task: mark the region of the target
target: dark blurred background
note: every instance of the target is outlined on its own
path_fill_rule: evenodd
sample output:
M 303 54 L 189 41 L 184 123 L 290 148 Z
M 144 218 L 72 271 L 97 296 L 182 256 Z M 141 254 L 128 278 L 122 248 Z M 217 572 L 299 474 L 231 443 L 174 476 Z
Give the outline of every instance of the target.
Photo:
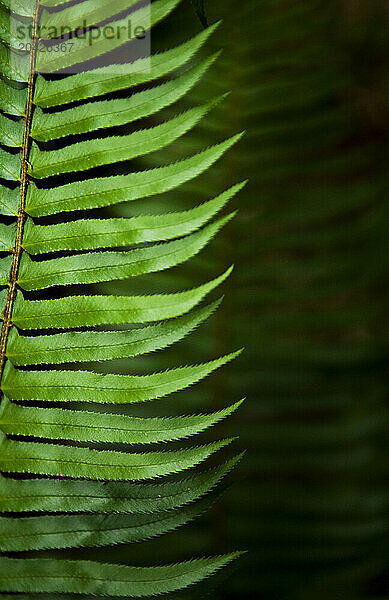
M 151 407 L 140 407 L 141 413 L 185 413 L 224 406 L 246 396 L 247 400 L 237 415 L 218 427 L 218 435 L 240 435 L 234 449 L 248 449 L 228 489 L 208 515 L 179 531 L 143 544 L 110 550 L 110 558 L 135 563 L 178 560 L 193 556 L 246 548 L 248 554 L 226 573 L 178 598 L 209 598 L 215 600 L 368 600 L 389 598 L 389 414 L 387 392 L 388 319 L 385 298 L 388 289 L 387 110 L 389 70 L 385 55 L 387 51 L 388 2 L 381 0 L 211 0 L 206 6 L 209 23 L 224 21 L 205 48 L 204 57 L 223 47 L 223 53 L 201 83 L 175 110 L 208 100 L 230 89 L 231 94 L 191 133 L 158 155 L 139 161 L 139 168 L 172 162 L 245 129 L 247 135 L 212 170 L 175 191 L 145 202 L 115 209 L 117 215 L 170 211 L 193 206 L 248 178 L 250 183 L 230 204 L 239 214 L 199 257 L 183 266 L 130 283 L 135 293 L 188 288 L 222 272 L 228 264 L 235 263 L 234 274 L 224 286 L 225 299 L 219 312 L 188 339 L 160 354 L 119 362 L 116 369 L 136 373 L 206 360 L 245 346 L 245 354 L 200 385 Z M 153 50 L 171 47 L 202 30 L 190 0 L 184 0 L 178 10 L 153 33 Z M 128 293 L 128 282 L 117 285 L 117 292 Z M 103 558 L 103 550 L 91 554 Z

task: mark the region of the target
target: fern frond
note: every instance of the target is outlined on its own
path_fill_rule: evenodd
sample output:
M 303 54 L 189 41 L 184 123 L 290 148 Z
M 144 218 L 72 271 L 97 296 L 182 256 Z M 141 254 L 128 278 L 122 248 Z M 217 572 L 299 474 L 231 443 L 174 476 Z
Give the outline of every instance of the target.
M 215 30 L 217 25 L 168 50 L 127 63 L 114 54 L 129 40 L 103 37 L 92 42 L 78 30 L 92 31 L 104 23 L 117 29 L 124 26 L 153 28 L 176 8 L 181 0 L 155 0 L 148 6 L 133 0 L 68 2 L 61 0 L 3 0 L 0 12 L 0 58 L 3 62 L 0 85 L 0 215 L 0 248 L 4 255 L 0 268 L 1 337 L 0 344 L 1 401 L 0 406 L 0 507 L 0 546 L 1 553 L 115 546 L 150 539 L 182 526 L 204 512 L 219 493 L 210 493 L 239 460 L 239 456 L 199 473 L 195 468 L 234 440 L 230 436 L 188 444 L 187 439 L 206 431 L 235 412 L 241 401 L 206 412 L 182 408 L 180 414 L 141 416 L 130 413 L 132 404 L 163 398 L 195 384 L 241 353 L 226 353 L 211 361 L 137 374 L 118 374 L 112 361 L 156 352 L 179 342 L 211 316 L 221 302 L 212 300 L 205 307 L 199 304 L 229 277 L 231 269 L 190 284 L 166 294 L 163 287 L 143 296 L 130 288 L 123 295 L 97 293 L 96 283 L 123 281 L 177 267 L 199 254 L 234 216 L 235 211 L 214 218 L 245 184 L 227 185 L 200 205 L 194 198 L 188 209 L 173 211 L 169 204 L 157 215 L 144 206 L 137 216 L 117 218 L 108 210 L 114 205 L 157 196 L 201 175 L 240 139 L 241 133 L 194 148 L 173 162 L 162 160 L 154 169 L 139 171 L 134 159 L 161 152 L 194 129 L 226 96 L 219 93 L 183 111 L 175 106 L 191 92 L 217 60 L 219 50 L 188 66 Z M 134 567 L 83 560 L 62 560 L 48 552 L 13 559 L 0 555 L 0 594 L 45 597 L 54 594 L 149 597 L 184 589 L 229 563 L 238 553 L 165 566 Z M 31 32 L 31 43 L 19 50 L 15 32 L 19 24 Z M 71 36 L 72 52 L 61 52 L 63 25 Z M 173 107 L 173 117 L 160 117 L 160 111 Z M 166 448 L 150 446 L 169 442 Z M 144 453 L 132 446 L 143 444 Z M 86 363 L 83 371 L 74 363 Z

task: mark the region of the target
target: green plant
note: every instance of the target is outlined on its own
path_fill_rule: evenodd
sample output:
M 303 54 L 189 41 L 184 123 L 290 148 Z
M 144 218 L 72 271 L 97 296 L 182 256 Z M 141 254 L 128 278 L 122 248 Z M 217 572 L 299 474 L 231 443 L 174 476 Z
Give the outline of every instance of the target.
M 182 98 L 197 82 L 217 56 L 210 57 L 171 80 L 148 86 L 190 62 L 216 27 L 212 27 L 174 49 L 153 55 L 148 73 L 145 59 L 138 59 L 139 70 L 130 74 L 126 65 L 89 68 L 93 60 L 114 48 L 104 41 L 89 46 L 85 40 L 75 40 L 72 53 L 42 53 L 39 47 L 53 43 L 42 33 L 63 22 L 76 29 L 81 18 L 90 26 L 112 18 L 136 2 L 98 3 L 89 0 L 76 5 L 50 0 L 20 4 L 13 2 L 0 12 L 3 68 L 0 86 L 0 137 L 1 215 L 0 239 L 4 250 L 0 274 L 4 288 L 0 293 L 3 321 L 0 345 L 1 392 L 0 425 L 0 511 L 0 578 L 1 594 L 69 593 L 137 597 L 173 592 L 197 582 L 232 560 L 238 553 L 165 566 L 141 567 L 23 554 L 21 558 L 7 553 L 57 549 L 106 546 L 143 540 L 176 528 L 203 512 L 214 497 L 204 497 L 237 462 L 238 456 L 209 470 L 181 475 L 229 443 L 230 439 L 164 450 L 137 451 L 138 445 L 177 441 L 201 432 L 235 411 L 241 402 L 207 415 L 143 418 L 125 414 L 124 407 L 163 397 L 192 385 L 235 357 L 239 351 L 202 364 L 180 367 L 143 376 L 106 374 L 88 369 L 90 363 L 131 357 L 162 349 L 182 339 L 212 314 L 219 304 L 218 300 L 198 309 L 197 305 L 228 276 L 230 270 L 199 287 L 170 294 L 113 296 L 97 294 L 88 286 L 168 269 L 195 256 L 234 214 L 210 221 L 244 185 L 236 185 L 215 198 L 186 211 L 128 218 L 106 218 L 106 210 L 115 204 L 162 194 L 203 173 L 239 139 L 238 135 L 174 163 L 146 171 L 128 172 L 127 161 L 163 149 L 197 125 L 220 99 L 197 106 L 153 127 L 128 125 L 152 115 Z M 14 20 L 32 25 L 31 52 L 15 52 Z M 150 5 L 152 27 L 173 11 L 180 0 L 157 0 Z M 89 60 L 88 72 L 58 77 L 64 70 Z M 134 23 L 141 22 L 146 8 L 140 6 L 131 16 Z M 170 475 L 165 483 L 141 483 L 145 480 Z M 123 164 L 127 174 L 114 174 Z

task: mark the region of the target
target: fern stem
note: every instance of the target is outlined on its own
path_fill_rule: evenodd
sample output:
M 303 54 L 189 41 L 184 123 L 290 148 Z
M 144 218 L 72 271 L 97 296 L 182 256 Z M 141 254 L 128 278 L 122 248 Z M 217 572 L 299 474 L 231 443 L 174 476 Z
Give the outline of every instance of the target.
M 30 59 L 30 71 L 28 81 L 28 90 L 25 113 L 25 122 L 21 152 L 20 191 L 20 201 L 17 216 L 15 246 L 13 250 L 13 259 L 10 271 L 9 285 L 9 289 L 5 308 L 3 312 L 3 321 L 0 340 L 0 382 L 2 377 L 6 359 L 6 351 L 9 334 L 13 325 L 12 320 L 13 308 L 17 293 L 17 281 L 21 257 L 23 250 L 22 246 L 24 226 L 26 218 L 25 205 L 29 182 L 28 174 L 29 158 L 31 143 L 30 135 L 33 112 L 33 103 L 36 74 L 35 73 L 38 43 L 39 42 L 38 35 L 40 0 L 36 0 L 33 18 Z M 3 392 L 0 389 L 0 398 Z

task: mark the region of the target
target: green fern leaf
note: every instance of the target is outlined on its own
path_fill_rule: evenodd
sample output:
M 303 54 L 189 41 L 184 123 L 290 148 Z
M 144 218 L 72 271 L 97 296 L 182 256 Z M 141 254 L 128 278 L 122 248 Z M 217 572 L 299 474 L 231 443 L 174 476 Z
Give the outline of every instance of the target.
M 77 371 L 77 386 L 74 385 L 74 371 L 18 371 L 8 362 L 3 372 L 2 390 L 11 400 L 71 401 L 106 403 L 127 403 L 142 402 L 159 398 L 185 388 L 200 380 L 221 366 L 239 355 L 240 351 L 203 364 L 172 369 L 164 372 L 141 376 L 109 374 L 105 375 L 88 371 Z
M 77 411 L 58 409 L 48 409 L 24 407 L 13 404 L 5 398 L 1 406 L 0 427 L 7 435 L 23 435 L 51 439 L 96 442 L 138 444 L 144 444 L 178 440 L 198 433 L 205 430 L 229 415 L 240 406 L 241 402 L 213 414 L 163 418 L 139 418 L 123 415 L 94 413 L 86 411 Z
M 207 510 L 219 493 L 213 490 L 239 460 L 240 455 L 202 472 L 196 468 L 232 442 L 234 438 L 188 443 L 187 439 L 206 431 L 235 412 L 242 402 L 233 402 L 230 406 L 194 413 L 184 407 L 178 415 L 134 416 L 130 405 L 163 398 L 195 384 L 237 356 L 237 351 L 203 363 L 136 374 L 119 374 L 113 361 L 159 351 L 180 341 L 212 315 L 221 301 L 199 304 L 229 277 L 232 267 L 208 282 L 167 293 L 157 289 L 149 294 L 100 294 L 95 287 L 104 282 L 123 281 L 180 266 L 204 250 L 236 212 L 215 217 L 245 184 L 238 184 L 217 193 L 211 200 L 174 212 L 168 207 L 158 215 L 143 206 L 136 217 L 118 218 L 108 210 L 114 205 L 161 195 L 201 175 L 239 140 L 241 133 L 207 147 L 196 148 L 173 163 L 162 161 L 154 170 L 138 171 L 134 160 L 165 149 L 194 129 L 225 96 L 192 106 L 152 125 L 150 119 L 187 96 L 214 63 L 219 52 L 186 67 L 216 29 L 217 25 L 167 51 L 112 65 L 114 49 L 120 49 L 129 40 L 101 38 L 92 43 L 78 31 L 99 28 L 103 22 L 118 27 L 128 24 L 123 10 L 129 11 L 133 32 L 150 18 L 146 28 L 151 28 L 168 16 L 181 0 L 154 0 L 149 7 L 134 1 L 87 0 L 81 3 L 56 0 L 3 0 L 0 12 L 0 58 L 2 62 L 0 89 L 0 214 L 6 218 L 0 225 L 0 248 L 4 255 L 0 265 L 1 338 L 0 343 L 0 594 L 23 597 L 67 594 L 134 597 L 148 597 L 183 589 L 206 577 L 237 557 L 238 553 L 165 566 L 135 567 L 82 560 L 59 560 L 51 551 L 74 548 L 110 547 L 149 539 L 179 528 Z M 17 25 L 31 30 L 31 42 L 18 52 Z M 58 32 L 64 24 L 71 33 L 72 52 L 62 52 L 63 40 Z M 22 558 L 8 558 L 10 551 L 28 553 Z M 86 363 L 85 370 L 76 369 L 73 363 Z
M 147 117 L 176 102 L 187 93 L 199 80 L 214 61 L 218 55 L 214 55 L 193 68 L 176 79 L 163 84 L 132 95 L 130 103 L 125 99 L 101 101 L 97 104 L 92 103 L 64 110 L 60 113 L 47 114 L 37 108 L 34 117 L 34 123 L 31 133 L 33 139 L 44 142 L 68 136 L 70 132 L 75 135 L 130 123 L 139 119 Z M 131 145 L 131 137 L 120 136 L 109 140 L 100 141 L 100 153 L 110 153 L 123 141 L 122 155 L 115 153 L 110 162 L 129 159 L 125 152 L 126 147 Z M 31 153 L 31 162 L 34 166 L 34 177 L 48 177 L 51 173 L 38 175 L 41 167 L 42 153 L 36 148 Z M 49 163 L 54 165 L 62 159 L 64 152 L 44 153 L 44 157 Z M 84 150 L 81 155 L 80 146 L 74 145 L 70 149 L 77 149 L 81 157 L 88 153 Z M 87 167 L 89 168 L 106 163 L 95 160 Z M 70 163 L 69 167 L 59 172 L 73 171 L 76 167 Z M 2 133 L 2 124 L 0 120 L 0 136 Z M 156 130 L 155 137 L 159 136 Z M 96 145 L 96 139 L 92 143 Z M 83 167 L 79 165 L 78 170 Z
M 27 291 L 42 289 L 56 285 L 66 285 L 85 284 L 124 279 L 166 269 L 177 265 L 196 255 L 212 238 L 222 226 L 230 221 L 234 214 L 232 213 L 201 230 L 184 238 L 163 244 L 152 245 L 146 248 L 136 249 L 123 252 L 97 253 L 83 254 L 41 262 L 35 262 L 24 255 L 21 260 L 18 278 L 17 282 L 21 289 Z
M 179 511 L 174 511 L 159 513 L 128 515 L 110 515 L 98 514 L 80 515 L 27 517 L 21 518 L 0 517 L 0 551 L 5 552 L 23 552 L 31 550 L 39 550 L 103 546 L 137 542 L 152 538 L 167 532 L 172 531 L 194 519 L 210 507 L 211 503 L 208 499 L 197 504 L 188 506 Z
M 68 31 L 73 33 L 76 29 L 89 27 L 111 18 L 122 11 L 130 9 L 136 4 L 138 0 L 116 0 L 111 3 L 100 2 L 95 0 L 87 0 L 83 3 L 67 7 L 58 12 L 50 12 L 44 9 L 41 20 L 41 27 L 46 29 L 49 32 L 51 28 L 58 31 L 65 22 Z M 42 3 L 49 8 L 63 3 L 52 4 L 48 3 Z M 48 33 L 49 37 L 53 36 Z
M 194 289 L 172 294 L 157 294 L 146 296 L 69 296 L 65 298 L 50 300 L 25 300 L 20 293 L 16 297 L 13 314 L 13 322 L 19 329 L 70 329 L 84 326 L 89 327 L 106 324 L 144 323 L 177 317 L 191 310 L 210 292 L 226 279 L 232 270 L 228 269 L 223 275 Z M 0 292 L 0 299 L 6 299 L 6 294 Z
M 121 46 L 129 40 L 123 39 L 119 36 L 113 39 L 108 39 L 104 37 L 91 44 L 88 36 L 84 37 L 75 37 L 73 47 L 71 52 L 61 54 L 49 53 L 38 53 L 37 58 L 37 69 L 39 72 L 52 73 L 71 67 L 100 56 Z M 181 0 L 155 0 L 151 5 L 151 12 L 148 6 L 144 6 L 135 11 L 131 16 L 132 30 L 136 31 L 138 27 L 144 27 L 150 15 L 150 26 L 153 27 L 167 16 L 178 4 Z M 128 28 L 128 17 L 125 18 L 113 21 L 109 25 L 119 28 Z
M 130 88 L 156 80 L 183 66 L 197 53 L 219 24 L 215 24 L 189 41 L 171 50 L 166 51 L 150 56 L 150 69 L 141 67 L 148 59 L 138 59 L 134 65 L 134 72 L 129 80 L 127 66 L 116 65 L 114 74 L 108 66 L 81 74 L 76 74 L 69 78 L 65 78 L 57 81 L 54 87 L 48 81 L 38 74 L 34 97 L 36 104 L 42 108 L 48 108 L 98 96 L 102 96 L 108 93 Z M 24 110 L 25 103 L 20 102 Z
M 202 173 L 219 158 L 234 143 L 239 140 L 241 136 L 235 136 L 234 138 L 187 159 L 168 166 L 122 176 L 100 178 L 90 181 L 77 182 L 63 185 L 54 191 L 38 188 L 33 185 L 29 186 L 26 202 L 26 208 L 32 216 L 39 217 L 53 214 L 64 211 L 72 211 L 105 207 L 119 203 L 137 200 L 173 189 Z
M 103 513 L 107 514 L 116 513 L 143 514 L 170 510 L 184 506 L 203 496 L 216 486 L 219 482 L 237 463 L 241 459 L 241 454 L 220 466 L 203 473 L 196 473 L 183 479 L 168 483 L 140 483 L 132 484 L 116 482 L 80 481 L 65 479 L 29 479 L 23 481 L 1 476 L 0 483 L 2 493 L 0 497 L 0 510 L 5 513 L 45 512 L 52 513 Z
M 125 358 L 162 349 L 182 339 L 202 322 L 211 315 L 220 303 L 215 303 L 186 315 L 158 324 L 127 331 L 102 332 L 98 331 L 78 332 L 69 332 L 44 336 L 22 336 L 14 328 L 10 333 L 7 348 L 7 356 L 13 365 L 21 366 L 43 364 L 58 364 L 76 362 L 89 362 Z
M 221 210 L 232 196 L 244 186 L 241 184 L 230 189 L 214 199 L 187 211 L 129 218 L 105 219 L 93 219 L 81 220 L 49 226 L 42 226 L 36 225 L 31 221 L 27 221 L 24 231 L 23 248 L 30 254 L 36 255 L 62 251 L 79 250 L 88 250 L 141 244 L 149 242 L 164 241 L 189 234 L 202 226 Z M 12 226 L 3 226 L 0 230 L 0 241 L 5 247 L 12 242 L 14 231 Z
M 136 481 L 170 475 L 196 466 L 222 447 L 226 446 L 232 440 L 226 440 L 192 448 L 175 451 L 136 453 L 128 453 L 109 450 L 105 451 L 100 451 L 82 447 L 74 447 L 34 442 L 16 441 L 6 438 L 2 431 L 0 463 L 1 470 L 5 473 L 29 473 L 63 477 L 83 478 L 95 480 L 130 481 Z
M 6 592 L 43 592 L 88 594 L 108 596 L 146 597 L 169 592 L 185 588 L 208 576 L 238 557 L 240 553 L 236 553 L 223 557 L 199 559 L 179 564 L 157 567 L 131 567 L 119 565 L 111 565 L 89 561 L 72 561 L 41 559 L 20 559 L 0 558 L 0 586 Z

